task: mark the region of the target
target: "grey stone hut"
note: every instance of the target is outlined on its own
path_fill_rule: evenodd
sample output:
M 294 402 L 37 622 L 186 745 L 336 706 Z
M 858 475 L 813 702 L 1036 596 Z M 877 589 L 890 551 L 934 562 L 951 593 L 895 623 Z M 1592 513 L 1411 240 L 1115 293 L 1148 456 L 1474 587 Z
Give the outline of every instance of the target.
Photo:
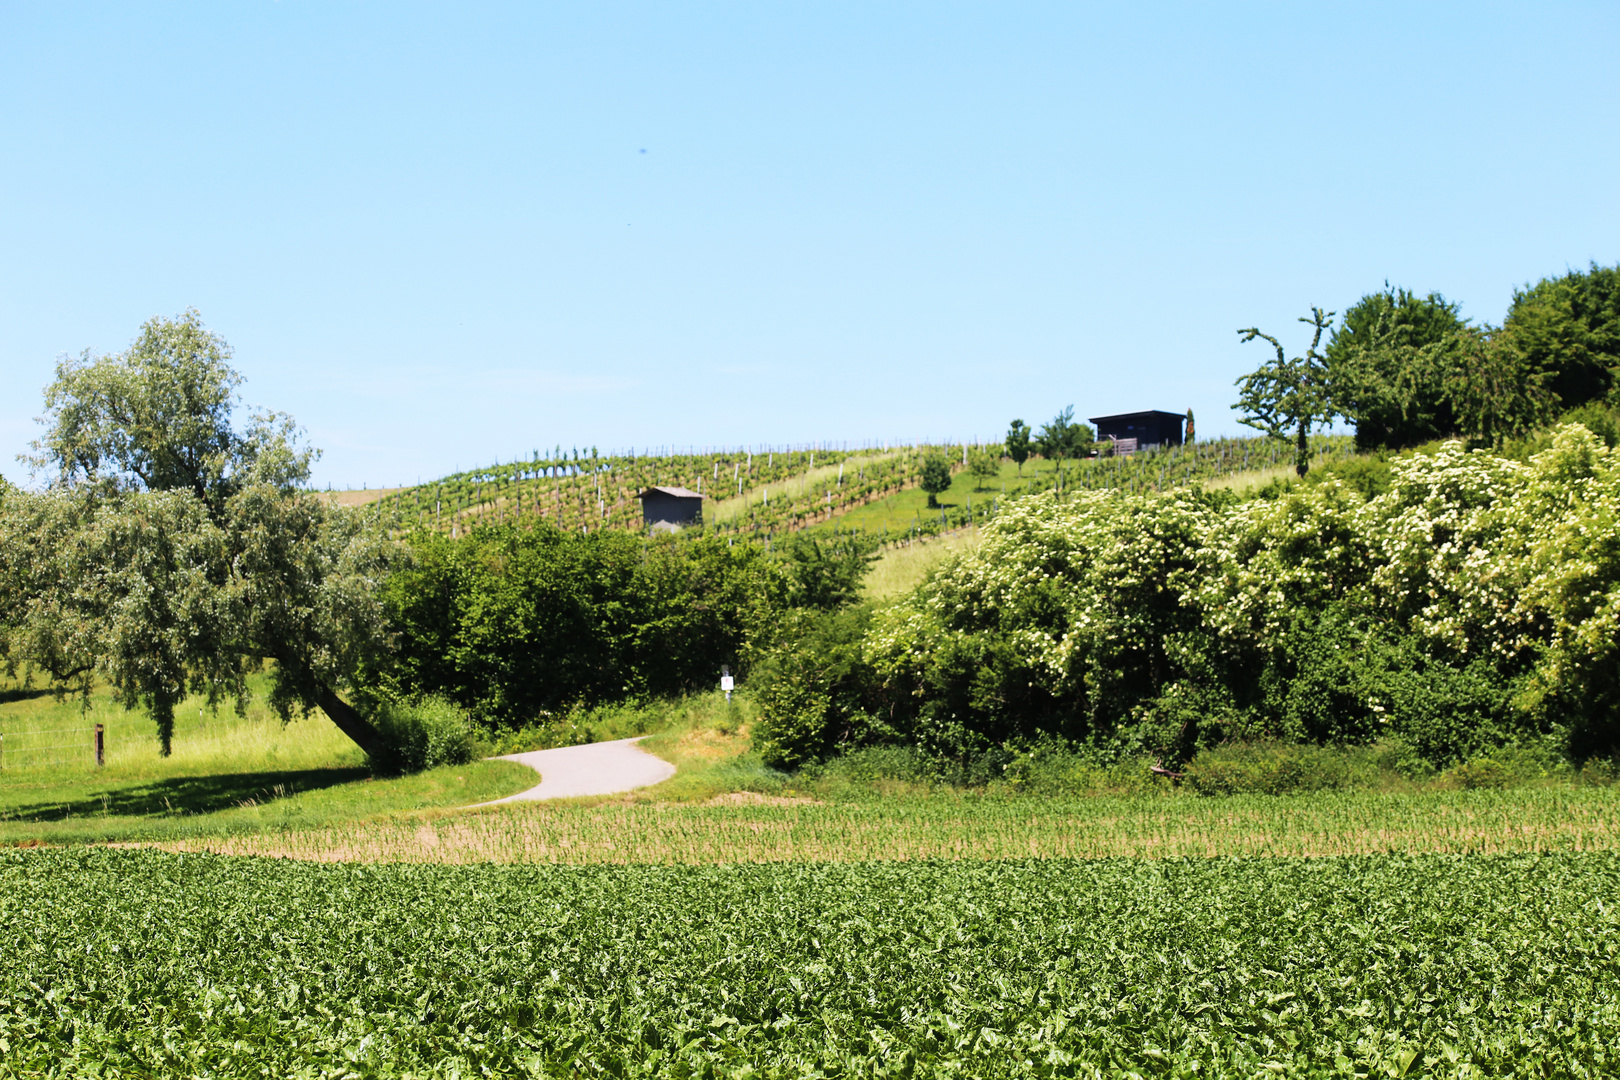
M 1183 426 L 1185 415 L 1156 410 L 1145 411 L 1088 418 L 1095 427 L 1098 440 L 1111 439 L 1115 444 L 1116 452 L 1127 453 L 1163 446 L 1179 446 L 1183 444 Z
M 649 527 L 655 529 L 675 530 L 687 525 L 702 524 L 703 495 L 682 487 L 653 486 L 645 489 L 636 495 L 642 504 L 644 523 Z

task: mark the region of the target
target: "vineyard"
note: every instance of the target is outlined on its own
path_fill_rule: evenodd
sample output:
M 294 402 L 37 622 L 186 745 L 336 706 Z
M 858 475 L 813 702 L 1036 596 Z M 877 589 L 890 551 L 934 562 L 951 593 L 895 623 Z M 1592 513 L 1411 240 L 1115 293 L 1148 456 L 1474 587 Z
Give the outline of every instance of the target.
M 0 1074 L 11 1076 L 975 1076 L 1614 1076 L 1620 1069 L 1620 924 L 1611 898 L 1620 887 L 1620 858 L 1613 853 L 1240 859 L 934 861 L 706 866 L 481 866 L 325 864 L 145 851 L 70 848 L 0 852 L 0 913 L 10 960 L 0 967 Z
M 793 447 L 602 455 L 595 450 L 564 452 L 459 473 L 384 496 L 368 506 L 398 531 L 429 530 L 457 535 L 479 525 L 545 521 L 567 530 L 642 529 L 643 521 L 636 494 L 648 486 L 683 487 L 704 495 L 706 532 L 757 540 L 827 524 L 918 485 L 924 456 L 941 452 L 960 470 L 969 454 L 967 444 L 917 444 L 852 448 L 845 444 L 820 443 Z M 1047 490 L 1118 489 L 1136 492 L 1159 491 L 1286 464 L 1291 450 L 1279 443 L 1258 437 L 1216 440 L 1121 457 L 1102 457 L 1063 463 L 1032 460 L 1019 475 L 1008 463 L 982 497 L 915 516 L 901 530 L 908 534 L 927 534 L 978 522 L 995 513 L 1004 498 Z M 1348 436 L 1315 436 L 1312 450 L 1317 461 L 1350 455 L 1354 444 Z

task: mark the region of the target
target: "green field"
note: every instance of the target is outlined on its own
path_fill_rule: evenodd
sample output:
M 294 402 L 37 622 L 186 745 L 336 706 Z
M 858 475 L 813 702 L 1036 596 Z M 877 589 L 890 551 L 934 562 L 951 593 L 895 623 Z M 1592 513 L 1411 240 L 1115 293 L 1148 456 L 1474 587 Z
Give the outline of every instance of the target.
M 483 761 L 388 780 L 373 780 L 362 753 L 320 713 L 282 725 L 257 696 L 240 717 L 227 707 L 214 712 L 200 699 L 190 699 L 177 712 L 173 755 L 162 758 L 152 721 L 142 712 L 125 712 L 100 690 L 87 703 L 12 688 L 0 699 L 0 732 L 10 750 L 0 773 L 0 843 L 147 839 L 315 826 L 380 813 L 464 805 L 504 796 L 534 785 L 534 771 L 510 762 Z M 96 722 L 104 725 L 105 767 L 94 766 L 91 729 Z M 30 755 L 17 747 L 66 746 Z M 49 736 L 25 736 L 34 731 L 52 732 Z
M 514 734 L 513 740 L 600 738 L 652 730 L 646 746 L 681 767 L 671 782 L 622 796 L 467 810 L 455 808 L 530 786 L 531 770 L 489 761 L 396 780 L 371 780 L 355 748 L 318 716 L 283 726 L 252 703 L 244 720 L 187 705 L 169 759 L 159 757 L 149 721 L 94 696 L 89 708 L 12 688 L 0 706 L 0 730 L 103 722 L 109 738 L 105 769 L 82 760 L 0 773 L 0 845 L 0 898 L 0 1076 L 322 1076 L 1606 1076 L 1620 1071 L 1620 797 L 1595 773 L 1521 779 L 1505 789 L 1462 790 L 1444 778 L 1305 795 L 1201 797 L 1126 767 L 1090 779 L 1135 794 L 1035 795 L 1003 782 L 972 790 L 848 768 L 786 776 L 763 768 L 748 746 L 755 702 L 710 695 L 579 713 L 574 730 Z M 942 550 L 952 538 L 900 551 Z
M 1620 1070 L 1620 855 L 1600 854 L 1188 860 L 1033 860 L 692 867 L 483 867 L 329 865 L 142 851 L 48 850 L 0 853 L 0 921 L 9 938 L 0 980 L 0 1074 L 15 1076 L 1136 1076 L 1605 1076 Z

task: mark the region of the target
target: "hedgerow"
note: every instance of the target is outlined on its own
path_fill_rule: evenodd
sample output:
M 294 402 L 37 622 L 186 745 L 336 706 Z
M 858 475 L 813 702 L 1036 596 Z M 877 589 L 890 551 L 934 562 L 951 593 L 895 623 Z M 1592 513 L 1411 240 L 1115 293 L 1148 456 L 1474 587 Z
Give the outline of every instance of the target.
M 1199 750 L 1239 740 L 1359 745 L 1394 737 L 1440 768 L 1510 743 L 1551 745 L 1578 758 L 1614 753 L 1620 743 L 1620 457 L 1580 425 L 1568 425 L 1526 463 L 1452 443 L 1390 462 L 1389 487 L 1372 498 L 1332 478 L 1243 503 L 1225 492 L 1177 491 L 1151 496 L 1096 490 L 1012 501 L 984 528 L 980 545 L 948 560 L 914 595 L 877 614 L 852 663 L 836 652 L 825 669 L 866 673 L 857 681 L 819 676 L 816 665 L 800 665 L 796 676 L 803 689 L 790 712 L 766 707 L 755 736 L 770 743 L 778 727 L 848 733 L 828 750 L 885 742 L 915 745 L 943 763 L 1049 737 L 1089 746 L 1106 760 L 1147 754 L 1184 762 Z

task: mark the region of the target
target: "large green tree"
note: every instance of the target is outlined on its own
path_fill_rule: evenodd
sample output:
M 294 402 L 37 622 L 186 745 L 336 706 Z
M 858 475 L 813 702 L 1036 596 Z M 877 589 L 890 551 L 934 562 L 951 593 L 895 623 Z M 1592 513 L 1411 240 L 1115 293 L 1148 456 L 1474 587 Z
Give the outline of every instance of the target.
M 1455 434 L 1460 430 L 1454 406 L 1445 388 L 1459 336 L 1469 327 L 1454 303 L 1435 291 L 1423 296 L 1386 285 L 1383 291 L 1364 296 L 1347 310 L 1341 323 L 1333 330 L 1323 354 L 1333 407 L 1355 425 L 1358 446 L 1363 448 L 1408 446 Z
M 1313 429 L 1328 423 L 1337 414 L 1328 387 L 1326 358 L 1316 350 L 1324 333 L 1330 329 L 1334 313 L 1313 308 L 1311 317 L 1298 320 L 1313 327 L 1312 342 L 1303 356 L 1289 358 L 1279 340 L 1252 327 L 1238 331 L 1245 343 L 1260 337 L 1275 348 L 1275 358 L 1237 381 L 1241 399 L 1232 407 L 1241 411 L 1239 422 L 1265 432 L 1269 437 L 1295 443 L 1295 472 L 1305 477 L 1309 467 L 1308 437 Z
M 1544 279 L 1531 287 L 1516 291 L 1504 324 L 1512 348 L 1528 369 L 1541 375 L 1560 409 L 1570 409 L 1620 392 L 1620 266 L 1602 267 L 1593 262 L 1587 271 L 1572 271 L 1561 277 Z
M 45 432 L 30 460 L 50 481 L 45 491 L 0 493 L 0 653 L 11 671 L 43 672 L 56 687 L 87 693 L 95 680 L 108 682 L 126 707 L 146 706 L 168 753 L 175 706 L 190 692 L 245 702 L 247 675 L 270 663 L 272 707 L 284 718 L 319 708 L 368 754 L 379 748 L 379 732 L 340 695 L 382 647 L 385 630 L 376 585 L 398 558 L 397 550 L 356 514 L 302 489 L 314 452 L 299 445 L 297 427 L 283 415 L 259 414 L 240 432 L 232 424 L 240 376 L 228 365 L 229 349 L 189 311 L 177 320 L 153 319 L 125 354 L 62 361 L 46 396 Z

